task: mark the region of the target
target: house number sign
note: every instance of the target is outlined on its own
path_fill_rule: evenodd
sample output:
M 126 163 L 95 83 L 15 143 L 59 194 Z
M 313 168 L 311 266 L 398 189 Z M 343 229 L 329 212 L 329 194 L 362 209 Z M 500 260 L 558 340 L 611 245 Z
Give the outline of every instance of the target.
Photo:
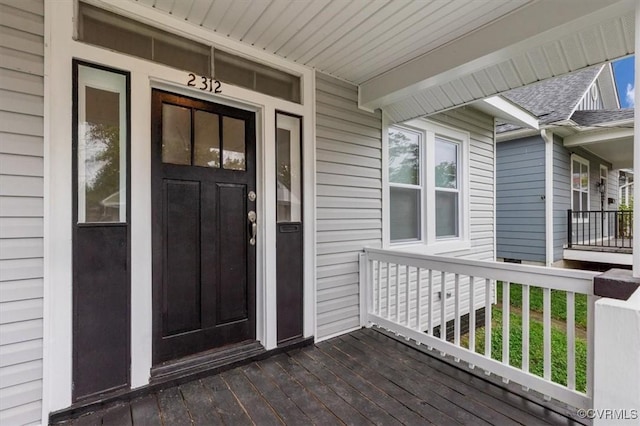
M 187 87 L 195 87 L 203 91 L 215 93 L 222 93 L 221 86 L 221 82 L 210 77 L 204 76 L 198 76 L 193 73 L 189 73 L 188 76 Z

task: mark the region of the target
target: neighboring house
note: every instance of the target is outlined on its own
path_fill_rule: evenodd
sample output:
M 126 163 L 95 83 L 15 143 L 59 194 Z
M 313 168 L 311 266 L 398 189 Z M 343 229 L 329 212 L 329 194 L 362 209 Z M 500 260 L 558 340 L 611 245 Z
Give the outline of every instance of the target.
M 507 102 L 482 100 L 491 95 L 632 53 L 633 5 L 588 3 L 581 7 L 514 0 L 505 2 L 365 2 L 276 0 L 271 2 L 115 0 L 0 0 L 0 289 L 0 424 L 46 423 L 51 413 L 85 409 L 100 400 L 164 385 L 219 365 L 295 345 L 324 340 L 361 328 L 369 303 L 361 256 L 365 247 L 390 249 L 395 257 L 440 254 L 443 259 L 468 260 L 471 270 L 480 270 L 485 307 L 491 307 L 493 268 L 504 274 L 504 265 L 472 262 L 495 260 L 496 186 L 495 118 L 529 124 L 531 118 Z M 469 290 L 476 282 L 467 278 L 468 287 L 452 296 L 440 286 L 438 317 L 416 308 L 420 332 L 456 319 L 483 303 Z M 546 59 L 547 40 L 553 35 L 560 41 L 588 35 L 602 41 L 602 51 L 590 58 L 566 55 L 558 62 Z M 400 276 L 421 273 L 395 268 L 396 321 L 400 315 Z M 428 295 L 410 291 L 407 279 L 405 311 L 408 323 L 410 301 L 421 303 Z M 591 275 L 569 277 L 591 296 Z M 457 274 L 447 275 L 457 290 L 461 282 Z M 568 33 L 566 23 L 576 21 L 575 32 Z M 519 25 L 523 21 L 536 22 L 535 28 Z M 591 394 L 576 399 L 590 404 Z M 559 385 L 543 385 L 555 392 Z
M 608 64 L 590 68 L 504 93 L 503 97 L 529 111 L 539 119 L 540 129 L 529 129 L 507 123 L 498 124 L 497 133 L 497 257 L 506 261 L 530 262 L 548 265 L 565 259 L 630 264 L 631 239 L 616 239 L 622 218 L 617 212 L 620 199 L 618 188 L 618 170 L 630 166 L 632 157 L 633 110 L 620 108 L 611 66 Z M 589 251 L 580 250 L 582 245 L 591 246 Z M 578 213 L 572 213 L 572 220 L 568 219 L 568 209 Z M 594 246 L 607 246 L 604 253 Z M 570 225 L 572 236 L 568 235 Z

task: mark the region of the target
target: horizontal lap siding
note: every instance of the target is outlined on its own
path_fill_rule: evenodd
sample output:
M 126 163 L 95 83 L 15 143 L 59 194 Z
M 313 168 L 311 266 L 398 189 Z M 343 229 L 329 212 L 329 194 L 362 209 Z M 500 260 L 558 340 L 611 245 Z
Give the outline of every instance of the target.
M 317 219 L 317 338 L 321 339 L 359 326 L 359 276 L 358 255 L 364 247 L 380 247 L 382 238 L 382 213 L 381 114 L 367 112 L 357 109 L 357 87 L 317 72 L 316 87 L 316 151 Z
M 545 145 L 541 137 L 537 136 L 498 143 L 497 148 L 496 170 L 497 176 L 496 205 L 497 215 L 497 257 L 502 258 L 539 262 L 545 262 Z
M 562 138 L 555 136 L 553 150 L 553 190 L 554 198 L 553 202 L 554 216 L 553 228 L 554 240 L 554 261 L 560 261 L 563 257 L 563 250 L 564 246 L 567 242 L 567 210 L 571 208 L 571 179 L 570 175 L 571 161 L 569 151 L 564 147 Z
M 470 136 L 469 162 L 470 198 L 469 212 L 471 249 L 452 252 L 445 255 L 451 256 L 490 261 L 495 260 L 494 241 L 494 155 L 495 151 L 493 118 L 470 107 L 463 107 L 428 117 L 429 119 L 457 129 L 469 132 Z
M 43 254 L 43 185 L 44 167 L 43 163 L 44 29 L 44 5 L 42 0 L 0 0 L 0 402 L 0 424 L 14 425 L 39 422 L 41 418 L 42 382 Z

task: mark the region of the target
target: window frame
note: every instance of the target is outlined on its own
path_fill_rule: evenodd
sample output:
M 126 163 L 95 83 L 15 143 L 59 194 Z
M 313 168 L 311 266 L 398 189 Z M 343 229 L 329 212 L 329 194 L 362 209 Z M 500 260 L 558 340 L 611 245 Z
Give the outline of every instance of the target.
M 590 197 L 590 186 L 591 182 L 590 169 L 590 161 L 576 154 L 571 154 L 570 183 L 571 194 L 570 203 L 572 211 L 589 211 L 591 198 Z M 574 188 L 573 180 L 574 172 L 574 162 L 578 162 L 581 166 L 584 165 L 587 167 L 587 182 L 585 187 L 583 188 L 581 184 L 579 189 Z M 574 209 L 574 191 L 587 194 L 586 207 L 588 208 Z M 573 222 L 589 222 L 589 214 L 581 216 L 583 217 L 578 217 L 573 213 Z
M 435 254 L 463 250 L 471 248 L 469 224 L 470 200 L 469 176 L 470 162 L 470 133 L 462 130 L 444 125 L 425 119 L 416 119 L 400 124 L 392 124 L 386 115 L 383 118 L 383 247 L 427 254 Z M 420 133 L 420 176 L 421 188 L 420 219 L 421 223 L 420 238 L 416 240 L 391 240 L 391 217 L 390 188 L 394 186 L 401 187 L 408 185 L 391 183 L 389 177 L 389 132 L 394 128 Z M 454 192 L 458 193 L 458 236 L 450 236 L 436 237 L 436 210 L 430 207 L 435 201 L 437 188 L 435 184 L 435 152 L 436 136 L 444 141 L 457 144 L 457 188 Z M 448 188 L 443 190 L 451 192 Z

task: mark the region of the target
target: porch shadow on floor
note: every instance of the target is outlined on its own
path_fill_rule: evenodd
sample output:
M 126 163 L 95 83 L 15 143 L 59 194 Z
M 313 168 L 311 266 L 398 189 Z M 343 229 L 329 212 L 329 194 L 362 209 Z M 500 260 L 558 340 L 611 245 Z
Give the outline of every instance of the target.
M 292 350 L 240 367 L 151 394 L 128 403 L 123 403 L 58 424 L 69 425 L 215 425 L 219 424 L 234 425 L 256 424 L 261 425 L 405 424 L 409 425 L 432 424 L 442 425 L 459 424 L 533 425 L 542 424 L 579 424 L 575 420 L 448 363 L 371 329 L 364 329 L 311 346 Z

